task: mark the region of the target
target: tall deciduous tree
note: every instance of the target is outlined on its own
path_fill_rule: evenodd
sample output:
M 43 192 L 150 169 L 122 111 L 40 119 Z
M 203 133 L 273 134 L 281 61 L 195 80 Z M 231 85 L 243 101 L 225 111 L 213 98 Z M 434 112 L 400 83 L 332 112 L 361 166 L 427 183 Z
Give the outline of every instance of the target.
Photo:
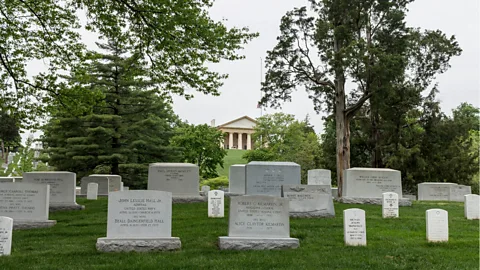
M 98 34 L 101 38 L 110 39 L 117 38 L 119 31 L 125 34 L 125 42 L 139 52 L 141 56 L 149 61 L 151 76 L 155 76 L 168 92 L 183 95 L 186 87 L 205 93 L 217 95 L 218 89 L 226 75 L 208 69 L 206 63 L 217 63 L 223 60 L 235 60 L 243 57 L 236 52 L 247 42 L 257 35 L 248 32 L 247 28 L 228 28 L 221 22 L 212 21 L 207 10 L 214 4 L 212 0 L 193 0 L 171 1 L 149 0 L 68 0 L 63 1 L 51 0 L 9 0 L 0 2 L 0 90 L 9 94 L 0 96 L 1 103 L 6 104 L 23 119 L 35 120 L 37 113 L 44 113 L 53 98 L 66 106 L 70 103 L 74 103 L 78 97 L 72 97 L 63 92 L 65 88 L 57 75 L 84 60 L 86 49 L 77 30 L 82 27 L 79 16 L 86 15 L 86 30 Z M 27 64 L 33 60 L 42 60 L 47 66 L 47 70 L 38 74 L 27 74 Z M 30 80 L 28 75 L 36 75 Z
M 262 85 L 262 90 L 265 94 L 261 103 L 269 103 L 275 107 L 279 106 L 281 101 L 291 101 L 291 92 L 302 86 L 307 91 L 317 111 L 324 109 L 334 115 L 336 129 L 336 159 L 337 181 L 340 197 L 342 192 L 343 170 L 350 167 L 350 121 L 369 99 L 374 109 L 387 96 L 389 92 L 404 84 L 425 89 L 437 74 L 446 71 L 451 56 L 458 55 L 460 51 L 454 37 L 448 38 L 439 31 L 423 31 L 406 27 L 405 19 L 408 1 L 344 0 L 310 0 L 311 7 L 310 11 L 305 7 L 297 8 L 287 13 L 281 20 L 278 44 L 267 54 L 265 81 Z M 351 81 L 354 86 L 349 98 L 345 89 L 347 81 Z M 377 115 L 373 113 L 371 123 L 375 123 Z

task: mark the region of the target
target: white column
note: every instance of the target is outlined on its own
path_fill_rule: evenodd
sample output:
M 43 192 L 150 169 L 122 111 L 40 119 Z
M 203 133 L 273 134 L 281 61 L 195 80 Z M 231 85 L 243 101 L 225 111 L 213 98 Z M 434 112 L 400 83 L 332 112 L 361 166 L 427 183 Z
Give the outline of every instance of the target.
M 238 149 L 243 150 L 243 143 L 242 138 L 243 140 L 242 136 L 243 138 L 243 133 L 238 133 Z
M 233 133 L 231 132 L 229 132 L 229 149 L 233 149 Z
M 247 150 L 251 150 L 252 146 L 251 148 L 251 134 L 249 133 L 247 133 Z

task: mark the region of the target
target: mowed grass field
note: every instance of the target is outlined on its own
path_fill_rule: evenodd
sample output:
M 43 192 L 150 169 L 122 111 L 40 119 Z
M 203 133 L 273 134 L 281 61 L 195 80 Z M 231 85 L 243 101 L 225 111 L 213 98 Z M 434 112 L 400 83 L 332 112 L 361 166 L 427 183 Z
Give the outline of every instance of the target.
M 217 168 L 217 172 L 220 176 L 224 176 L 228 177 L 229 175 L 229 169 L 231 165 L 238 164 L 246 164 L 247 162 L 246 160 L 241 157 L 248 151 L 246 150 L 229 149 L 228 151 L 227 149 L 227 154 L 224 158 L 224 165 L 222 169 L 219 165 Z
M 20 231 L 14 231 L 12 255 L 0 257 L 0 269 L 190 269 L 390 269 L 479 269 L 479 221 L 466 220 L 463 215 L 463 203 L 435 203 L 415 202 L 412 207 L 401 207 L 399 219 L 381 219 L 381 206 L 335 204 L 336 218 L 324 219 L 290 219 L 291 236 L 300 239 L 300 248 L 293 250 L 252 251 L 222 251 L 217 248 L 218 236 L 226 236 L 228 232 L 228 197 L 226 201 L 225 218 L 215 219 L 207 218 L 207 203 L 173 204 L 173 236 L 181 237 L 182 250 L 171 252 L 137 253 L 122 253 L 114 254 L 97 252 L 95 246 L 97 238 L 106 236 L 107 198 L 102 198 L 97 201 L 88 201 L 82 198 L 77 201 L 87 208 L 82 211 L 58 212 L 50 214 L 50 219 L 58 221 L 57 225 L 51 228 Z M 342 210 L 355 207 L 366 210 L 367 247 L 345 247 L 343 241 L 343 225 Z M 431 208 L 441 208 L 449 211 L 449 221 L 450 239 L 448 243 L 427 243 L 425 233 L 425 211 Z

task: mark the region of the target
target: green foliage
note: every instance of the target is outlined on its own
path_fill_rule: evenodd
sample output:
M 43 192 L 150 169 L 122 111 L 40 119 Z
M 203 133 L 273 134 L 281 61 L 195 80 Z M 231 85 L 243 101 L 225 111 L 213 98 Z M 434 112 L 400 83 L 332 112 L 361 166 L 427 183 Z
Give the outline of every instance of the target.
M 202 180 L 200 183 L 200 187 L 203 186 L 210 186 L 210 188 L 211 190 L 218 189 L 221 187 L 228 187 L 229 185 L 229 180 L 227 176 L 219 176 L 219 177 L 208 179 Z
M 101 254 L 94 248 L 98 237 L 105 237 L 107 225 L 107 197 L 95 201 L 78 198 L 77 203 L 86 206 L 84 211 L 62 211 L 50 213 L 49 219 L 58 221 L 56 225 L 48 229 L 18 230 L 13 231 L 12 252 L 10 256 L 1 256 L 0 269 L 5 270 L 28 269 L 49 270 L 55 269 L 76 270 L 93 270 L 160 269 L 188 269 L 252 269 L 375 269 L 382 270 L 393 269 L 438 270 L 463 269 L 478 269 L 479 255 L 479 246 L 478 235 L 479 221 L 464 219 L 463 203 L 442 202 L 438 203 L 426 202 L 414 202 L 413 207 L 400 207 L 400 218 L 392 219 L 382 219 L 380 205 L 354 205 L 366 211 L 368 245 L 364 247 L 350 247 L 344 245 L 343 238 L 342 211 L 353 206 L 335 203 L 336 218 L 322 219 L 290 219 L 290 236 L 300 240 L 300 248 L 291 250 L 222 251 L 218 249 L 218 237 L 228 235 L 228 216 L 230 199 L 225 197 L 225 218 L 207 218 L 208 203 L 172 204 L 172 236 L 181 238 L 182 250 L 172 252 L 137 252 Z M 427 243 L 425 235 L 425 211 L 432 208 L 442 208 L 449 212 L 449 243 Z
M 201 177 L 205 179 L 214 177 L 218 177 L 217 166 L 223 167 L 224 162 L 223 160 L 227 153 L 225 149 L 220 146 L 223 141 L 224 136 L 222 132 L 213 127 L 204 124 L 202 125 L 187 125 L 183 127 L 179 127 L 177 130 L 177 135 L 174 136 L 171 141 L 173 146 L 182 147 L 183 161 L 198 165 Z
M 91 55 L 89 61 L 76 69 L 68 76 L 70 87 L 98 93 L 96 96 L 103 98 L 91 104 L 84 104 L 85 108 L 80 115 L 78 110 L 71 110 L 59 108 L 44 128 L 44 135 L 42 139 L 47 153 L 46 160 L 58 170 L 75 171 L 79 178 L 94 172 L 118 174 L 122 175 L 124 183 L 133 188 L 146 188 L 148 165 L 154 162 L 178 161 L 180 156 L 179 149 L 170 146 L 169 142 L 173 134 L 174 128 L 179 122 L 171 107 L 168 99 L 158 95 L 159 84 L 149 76 L 148 68 L 137 52 L 128 56 L 127 50 L 116 40 L 105 45 L 98 45 L 109 53 L 105 54 L 97 53 Z
M 200 1 L 193 0 L 177 1 L 146 0 L 142 1 L 126 0 L 68 0 L 64 1 L 42 0 L 10 0 L 1 2 L 0 25 L 4 26 L 0 32 L 0 88 L 8 94 L 0 96 L 0 104 L 13 110 L 26 125 L 34 125 L 36 116 L 47 112 L 58 105 L 75 108 L 76 103 L 88 95 L 88 91 L 76 91 L 66 88 L 60 74 L 82 62 L 87 54 L 79 33 L 81 13 L 86 15 L 85 31 L 97 33 L 104 40 L 118 39 L 138 51 L 142 59 L 148 59 L 150 75 L 163 84 L 162 89 L 169 93 L 185 95 L 184 88 L 193 89 L 203 93 L 218 94 L 218 89 L 227 75 L 210 70 L 207 63 L 217 63 L 223 60 L 235 60 L 243 58 L 236 52 L 242 49 L 244 44 L 258 35 L 250 33 L 247 28 L 228 28 L 221 22 L 212 21 L 207 10 L 214 4 L 212 0 Z M 30 79 L 26 69 L 28 62 L 35 59 L 43 61 L 47 66 L 48 71 L 39 74 Z
M 321 152 L 319 139 L 309 122 L 308 116 L 304 121 L 296 121 L 292 115 L 281 113 L 277 113 L 270 115 L 266 115 L 258 118 L 253 137 L 255 141 L 255 149 L 247 151 L 242 157 L 248 161 L 288 161 L 298 163 L 301 167 L 302 183 L 306 183 L 308 170 L 319 168 Z

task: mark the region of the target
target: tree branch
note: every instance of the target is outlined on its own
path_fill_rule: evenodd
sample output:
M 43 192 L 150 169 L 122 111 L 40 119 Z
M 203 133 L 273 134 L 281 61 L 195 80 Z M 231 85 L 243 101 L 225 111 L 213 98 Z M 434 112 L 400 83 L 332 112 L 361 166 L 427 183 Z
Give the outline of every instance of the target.
M 356 111 L 358 111 L 363 105 L 372 95 L 373 94 L 371 91 L 370 93 L 366 93 L 353 105 L 345 110 L 345 114 L 347 118 L 352 118 Z

